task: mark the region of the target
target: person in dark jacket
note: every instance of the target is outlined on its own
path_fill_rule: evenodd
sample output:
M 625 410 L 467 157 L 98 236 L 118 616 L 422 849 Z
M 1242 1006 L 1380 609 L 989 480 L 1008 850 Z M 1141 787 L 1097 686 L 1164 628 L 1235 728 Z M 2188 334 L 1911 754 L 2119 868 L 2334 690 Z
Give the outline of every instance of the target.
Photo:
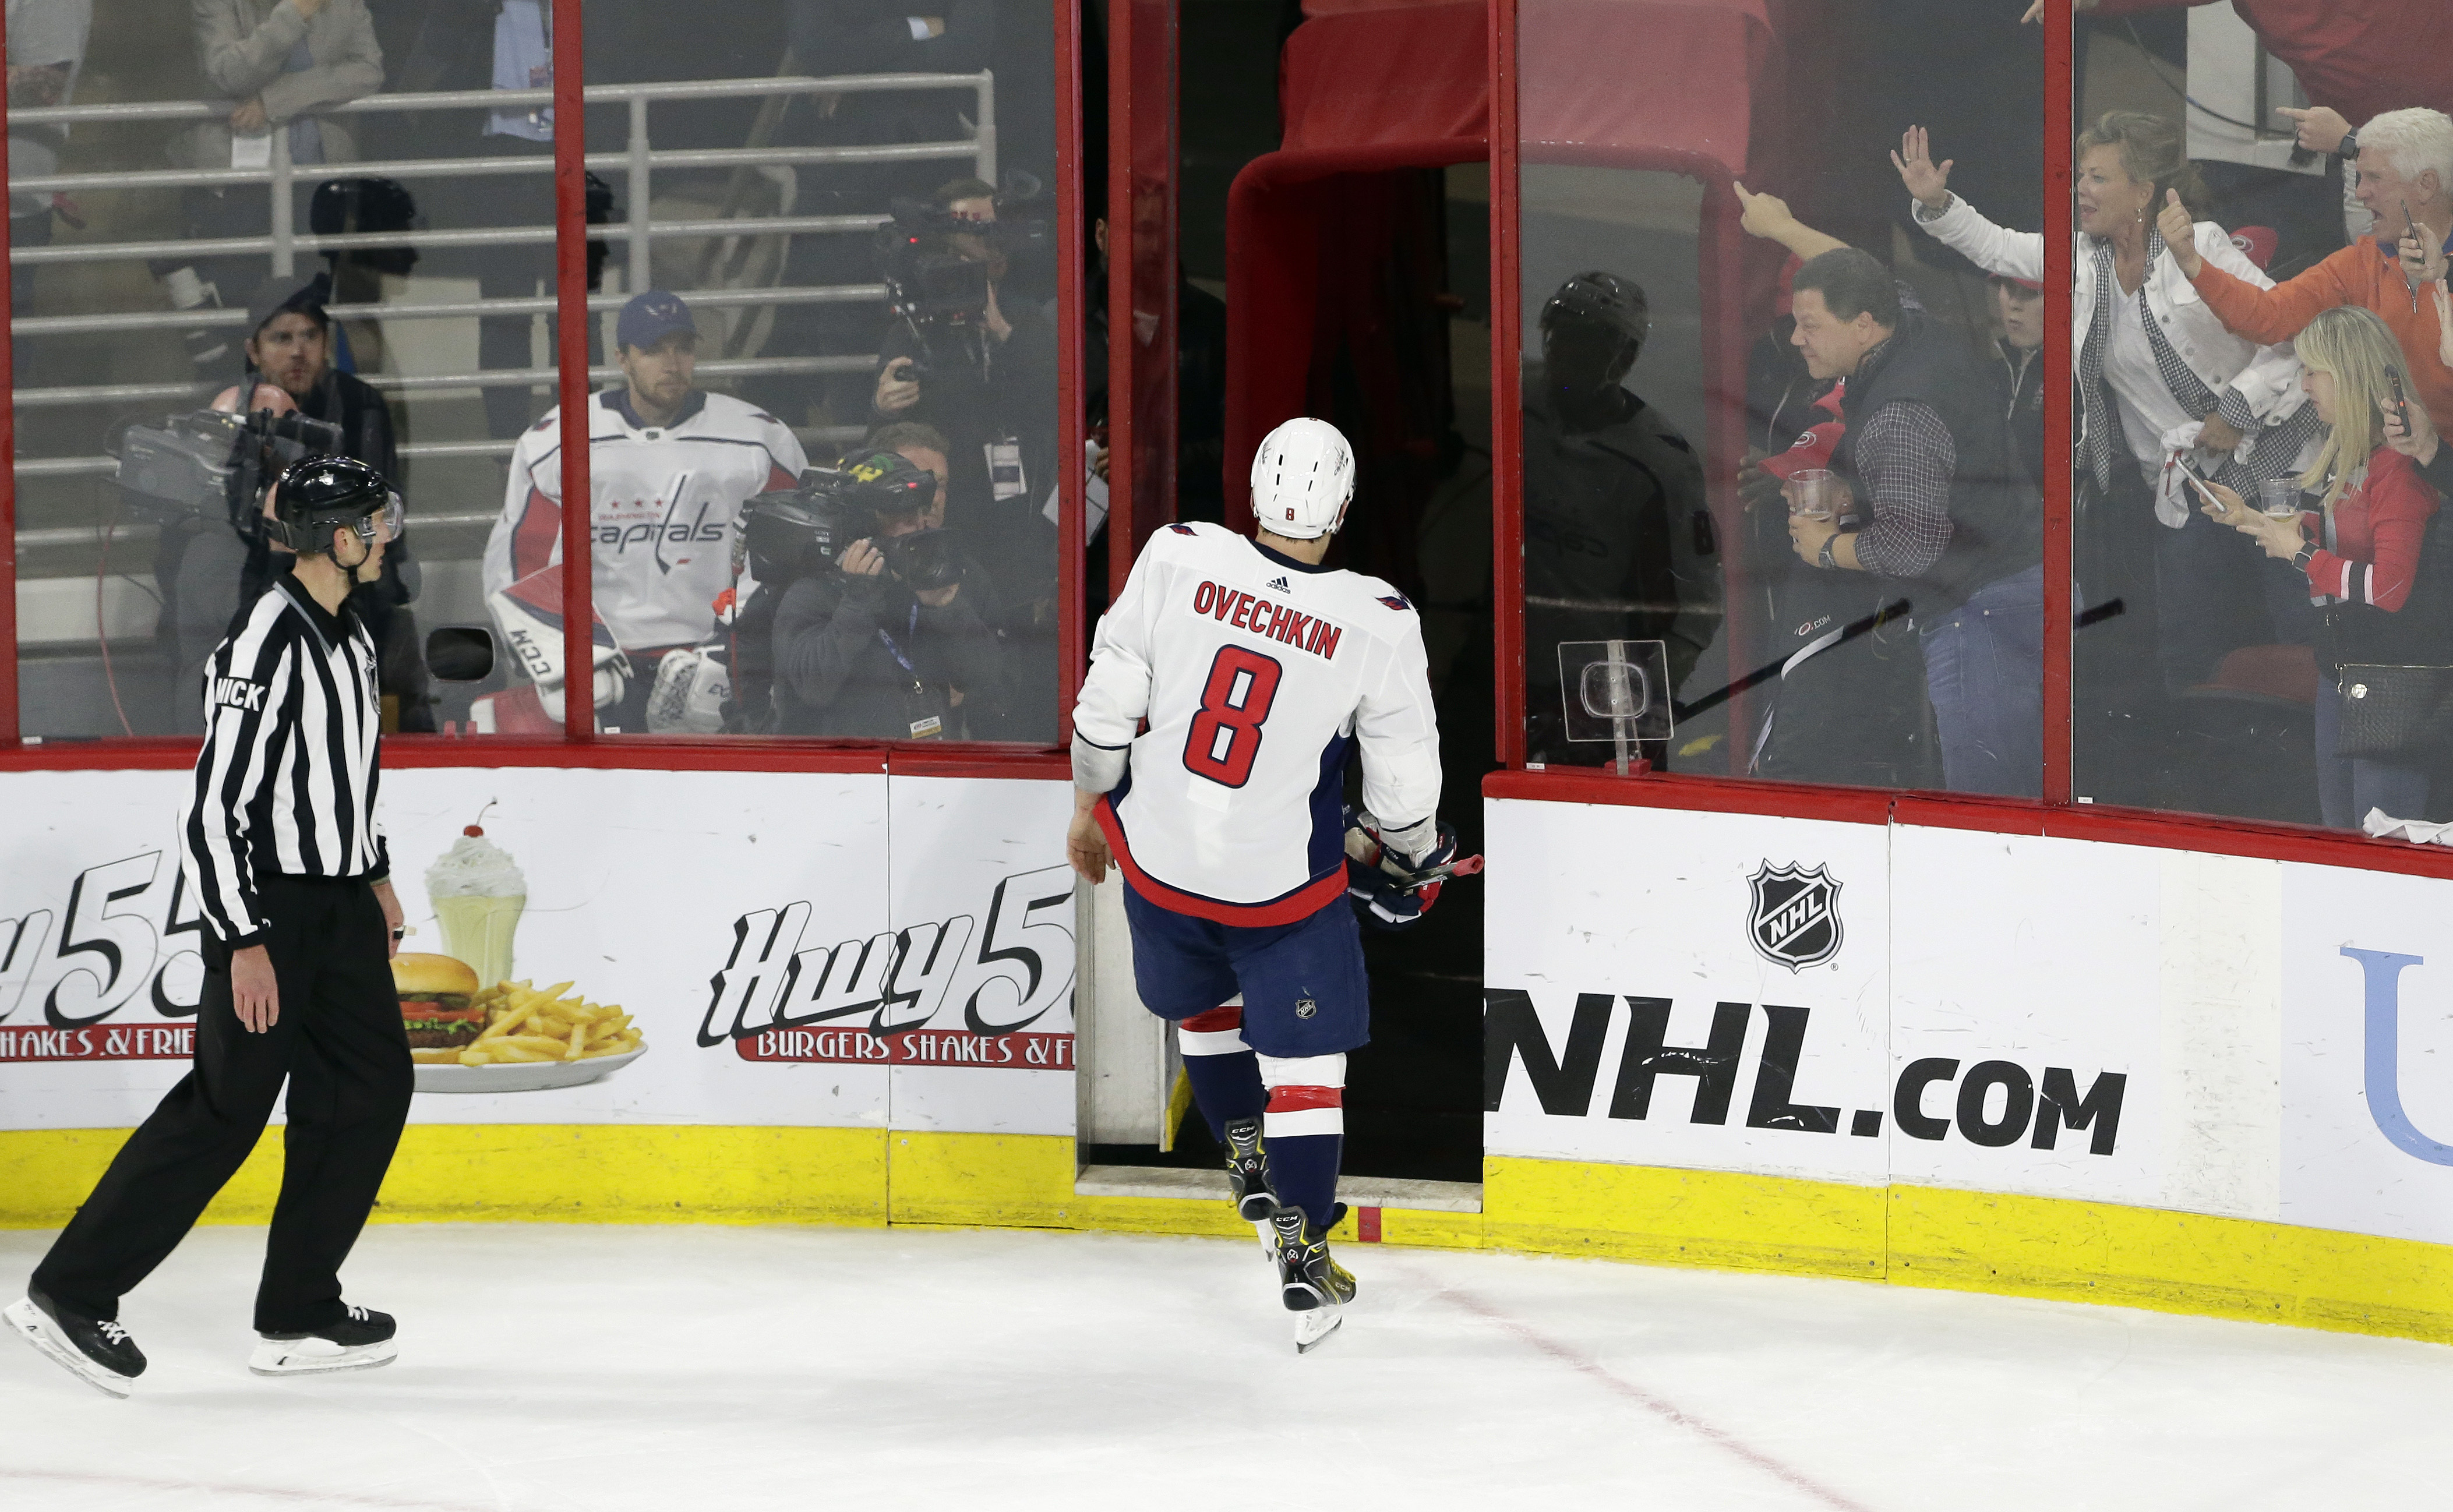
M 250 301 L 246 360 L 256 383 L 278 388 L 301 415 L 337 427 L 342 453 L 374 468 L 397 493 L 405 493 L 405 479 L 389 408 L 380 391 L 330 362 L 332 326 L 324 307 L 328 277 L 320 275 L 303 285 L 277 279 L 261 288 Z M 156 578 L 167 586 L 164 623 L 174 627 L 174 727 L 187 734 L 202 731 L 204 710 L 196 696 L 203 664 L 241 606 L 253 602 L 288 563 L 257 534 L 245 537 L 210 522 L 194 530 L 165 531 Z M 411 609 L 422 575 L 404 539 L 387 548 L 380 577 L 353 587 L 350 603 L 378 647 L 380 688 L 399 731 L 429 734 L 436 728 L 431 687 Z M 233 410 L 255 404 L 232 388 L 216 403 Z
M 1524 378 L 1525 568 L 1528 747 L 1549 762 L 1601 761 L 1607 751 L 1566 745 L 1560 645 L 1617 638 L 1665 641 L 1671 686 L 1681 686 L 1709 636 L 1708 615 L 1720 597 L 1717 567 L 1695 549 L 1705 502 L 1701 460 L 1668 419 L 1623 386 L 1650 330 L 1647 298 L 1634 282 L 1598 270 L 1575 275 L 1546 303 L 1540 320 L 1544 357 Z
M 941 527 L 933 481 L 895 452 L 881 452 L 849 465 L 855 476 L 868 469 L 869 498 L 892 491 L 878 485 L 908 470 L 920 480 L 911 507 L 880 509 L 872 535 L 848 543 L 832 562 L 816 562 L 784 590 L 772 617 L 771 704 L 778 733 L 894 740 L 971 738 L 1002 715 L 1005 695 L 999 643 L 982 609 L 993 597 L 986 575 Z
M 1798 558 L 1825 570 L 1869 572 L 1887 580 L 1912 602 L 1947 786 L 1953 790 L 2036 797 L 2042 786 L 2042 625 L 2041 498 L 2017 459 L 1997 394 L 1954 335 L 1902 308 L 1892 275 L 1869 254 L 1845 247 L 1809 259 L 1795 278 L 1796 340 L 1815 375 L 1848 378 L 1841 414 L 1846 428 L 1830 463 L 1867 522 L 1859 528 L 1792 514 L 1790 534 Z

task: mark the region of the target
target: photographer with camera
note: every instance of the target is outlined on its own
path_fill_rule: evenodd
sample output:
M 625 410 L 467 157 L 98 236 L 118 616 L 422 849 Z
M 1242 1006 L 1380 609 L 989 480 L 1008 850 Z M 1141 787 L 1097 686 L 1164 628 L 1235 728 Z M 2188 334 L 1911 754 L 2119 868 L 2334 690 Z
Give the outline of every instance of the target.
M 990 186 L 970 178 L 945 185 L 929 205 L 897 200 L 893 222 L 880 230 L 880 269 L 887 288 L 891 324 L 881 341 L 872 405 L 876 423 L 918 422 L 943 432 L 949 444 L 947 528 L 977 558 L 997 563 L 997 603 L 989 627 L 1004 640 L 1017 686 L 1009 720 L 974 727 L 986 739 L 1054 740 L 1056 531 L 1035 507 L 1055 480 L 1057 343 L 1054 328 L 1029 301 L 1005 305 L 999 293 L 1015 259 L 1044 248 L 1048 229 L 1039 220 L 1001 216 Z
M 893 450 L 875 450 L 833 471 L 814 470 L 800 488 L 763 495 L 745 509 L 744 549 L 762 587 L 740 630 L 744 637 L 764 630 L 771 602 L 772 717 L 778 733 L 898 740 L 971 738 L 1002 710 L 1003 693 L 1000 647 L 979 607 L 988 596 L 981 571 L 933 522 L 937 482 L 930 473 Z M 744 665 L 736 686 L 754 704 L 755 669 Z

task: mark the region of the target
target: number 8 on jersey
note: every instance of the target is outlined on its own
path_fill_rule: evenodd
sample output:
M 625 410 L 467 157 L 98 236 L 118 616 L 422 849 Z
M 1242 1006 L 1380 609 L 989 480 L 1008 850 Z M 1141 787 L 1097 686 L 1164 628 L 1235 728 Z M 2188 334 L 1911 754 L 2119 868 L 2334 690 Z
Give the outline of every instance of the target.
M 1266 721 L 1284 671 L 1277 660 L 1246 647 L 1229 645 L 1219 648 L 1205 684 L 1199 706 L 1189 727 L 1184 759 L 1187 770 L 1229 787 L 1241 788 L 1248 781 L 1263 740 L 1262 725 Z

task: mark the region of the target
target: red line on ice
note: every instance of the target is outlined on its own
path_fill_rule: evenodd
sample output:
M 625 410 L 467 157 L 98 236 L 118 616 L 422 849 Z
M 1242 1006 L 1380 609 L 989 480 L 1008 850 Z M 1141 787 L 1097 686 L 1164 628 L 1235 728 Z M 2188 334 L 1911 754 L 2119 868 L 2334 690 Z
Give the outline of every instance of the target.
M 1542 1353 L 1592 1379 L 1667 1422 L 1689 1430 L 1751 1465 L 1838 1512 L 1869 1512 L 1863 1504 L 1830 1489 L 1793 1467 L 1656 1395 L 1617 1377 L 1596 1362 L 1469 1294 L 1452 1287 L 1440 1287 L 1435 1294 L 1511 1334 Z

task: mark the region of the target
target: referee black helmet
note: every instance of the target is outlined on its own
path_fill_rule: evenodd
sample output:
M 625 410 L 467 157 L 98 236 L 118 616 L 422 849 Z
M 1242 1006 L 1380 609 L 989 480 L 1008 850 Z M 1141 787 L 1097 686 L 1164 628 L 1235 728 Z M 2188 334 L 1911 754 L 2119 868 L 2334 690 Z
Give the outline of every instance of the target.
M 376 538 L 376 515 L 387 512 L 394 498 L 384 476 L 369 466 L 350 458 L 328 455 L 306 458 L 288 467 L 274 487 L 267 530 L 273 540 L 302 556 L 329 552 L 334 528 L 352 528 L 369 546 Z
M 1580 348 L 1579 354 L 1601 353 L 1602 382 L 1616 384 L 1633 366 L 1652 328 L 1647 297 L 1641 285 L 1606 271 L 1593 270 L 1576 274 L 1564 283 L 1543 306 L 1538 322 L 1548 348 Z

